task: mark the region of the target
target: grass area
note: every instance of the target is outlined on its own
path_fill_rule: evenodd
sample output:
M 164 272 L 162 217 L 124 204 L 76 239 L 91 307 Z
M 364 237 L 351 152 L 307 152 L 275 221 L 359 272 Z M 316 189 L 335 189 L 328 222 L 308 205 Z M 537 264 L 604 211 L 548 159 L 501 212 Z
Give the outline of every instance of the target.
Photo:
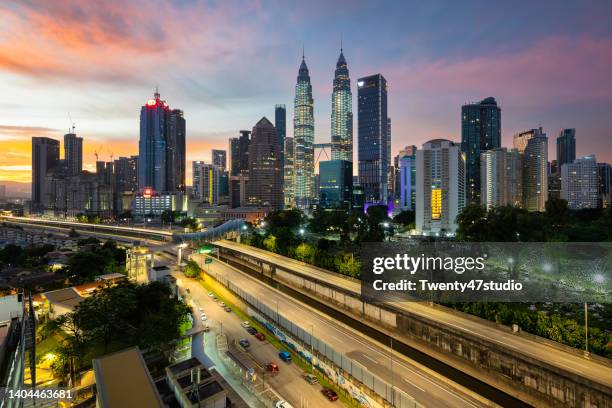
M 201 285 L 209 292 L 214 292 L 219 300 L 225 302 L 240 319 L 242 321 L 249 321 L 250 325 L 256 329 L 265 336 L 267 341 L 280 351 L 282 350 L 287 351 L 292 355 L 292 362 L 297 366 L 305 373 L 311 373 L 316 376 L 321 386 L 330 388 L 337 392 L 340 401 L 350 408 L 358 408 L 362 407 L 350 397 L 346 391 L 330 381 L 325 375 L 316 369 L 312 373 L 312 367 L 309 361 L 303 359 L 301 355 L 285 345 L 256 320 L 249 316 L 240 308 L 226 296 L 221 295 L 219 288 L 231 294 L 232 297 L 236 297 L 233 293 L 209 276 L 204 279 L 198 279 Z M 213 284 L 208 283 L 212 281 Z
M 61 343 L 65 337 L 62 331 L 57 331 L 52 334 L 46 338 L 36 345 L 36 357 L 38 362 L 45 356 L 49 353 L 53 353 L 61 344 Z

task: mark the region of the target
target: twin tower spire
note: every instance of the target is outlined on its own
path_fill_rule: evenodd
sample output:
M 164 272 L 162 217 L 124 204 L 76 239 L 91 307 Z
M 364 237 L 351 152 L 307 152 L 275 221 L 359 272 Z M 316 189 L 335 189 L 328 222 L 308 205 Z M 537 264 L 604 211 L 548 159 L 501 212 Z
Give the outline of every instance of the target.
M 301 208 L 307 208 L 310 202 L 316 198 L 314 186 L 315 169 L 314 150 L 314 117 L 312 87 L 303 47 L 302 60 L 300 65 L 295 89 L 294 110 L 294 157 L 293 194 L 296 205 Z M 350 88 L 350 81 L 348 67 L 343 52 L 343 47 L 341 42 L 340 54 L 337 63 L 333 83 L 331 125 L 331 146 L 332 160 L 344 160 L 352 162 L 353 150 L 352 144 L 353 136 L 352 96 Z

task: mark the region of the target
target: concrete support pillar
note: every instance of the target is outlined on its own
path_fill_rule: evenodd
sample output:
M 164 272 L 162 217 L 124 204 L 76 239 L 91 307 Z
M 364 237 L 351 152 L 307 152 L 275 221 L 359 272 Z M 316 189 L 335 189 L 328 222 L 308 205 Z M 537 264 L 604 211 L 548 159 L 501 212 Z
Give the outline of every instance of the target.
M 180 247 L 178 248 L 177 261 L 177 265 L 180 265 L 182 261 L 182 247 Z

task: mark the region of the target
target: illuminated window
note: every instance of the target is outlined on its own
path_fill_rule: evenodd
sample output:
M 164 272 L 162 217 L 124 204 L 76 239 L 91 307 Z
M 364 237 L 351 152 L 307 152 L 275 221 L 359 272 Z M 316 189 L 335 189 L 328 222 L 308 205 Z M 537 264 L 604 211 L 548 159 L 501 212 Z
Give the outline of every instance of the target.
M 431 218 L 436 220 L 441 218 L 442 206 L 442 193 L 441 189 L 431 189 Z

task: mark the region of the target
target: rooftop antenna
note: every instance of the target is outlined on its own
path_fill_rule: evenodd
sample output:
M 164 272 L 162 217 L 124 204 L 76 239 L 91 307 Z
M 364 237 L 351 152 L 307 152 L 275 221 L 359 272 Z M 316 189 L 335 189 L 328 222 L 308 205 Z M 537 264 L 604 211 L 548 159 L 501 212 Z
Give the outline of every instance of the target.
M 341 33 L 341 54 L 343 51 L 343 37 Z
M 303 42 L 302 51 L 302 57 L 303 61 L 305 59 L 304 44 Z
M 154 96 L 157 99 L 161 98 L 160 97 L 160 95 L 158 89 L 158 84 L 156 84 Z

